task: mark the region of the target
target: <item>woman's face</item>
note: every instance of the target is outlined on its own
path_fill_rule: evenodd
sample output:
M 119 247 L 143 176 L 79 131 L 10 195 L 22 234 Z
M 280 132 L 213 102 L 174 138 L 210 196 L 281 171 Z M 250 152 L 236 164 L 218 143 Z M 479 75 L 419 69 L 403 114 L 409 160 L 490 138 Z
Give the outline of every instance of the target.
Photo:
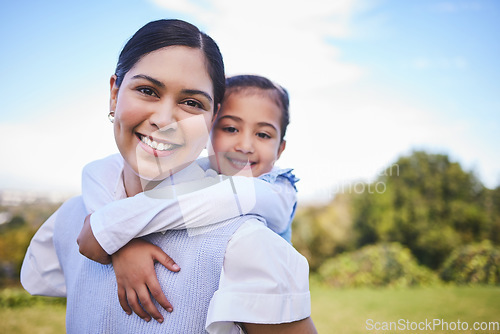
M 116 77 L 112 75 L 110 109 L 115 112 L 114 125 L 115 139 L 119 150 L 125 161 L 137 175 L 146 180 L 161 180 L 182 169 L 195 160 L 206 145 L 213 115 L 214 106 L 213 85 L 205 65 L 206 60 L 202 50 L 181 46 L 169 46 L 144 55 L 125 76 L 120 87 L 116 87 Z

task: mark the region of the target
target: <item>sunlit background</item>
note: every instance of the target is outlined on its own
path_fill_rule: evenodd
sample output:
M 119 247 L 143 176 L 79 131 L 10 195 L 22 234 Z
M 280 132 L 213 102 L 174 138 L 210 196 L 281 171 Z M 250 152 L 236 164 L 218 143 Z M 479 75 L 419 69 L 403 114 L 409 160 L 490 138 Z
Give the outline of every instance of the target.
M 0 154 L 0 189 L 76 193 L 80 192 L 80 171 L 86 163 L 116 152 L 111 125 L 107 119 L 109 78 L 113 74 L 119 52 L 126 41 L 136 30 L 149 21 L 162 18 L 180 18 L 195 24 L 218 42 L 224 57 L 227 75 L 247 73 L 264 75 L 286 87 L 291 95 L 291 123 L 287 135 L 287 147 L 278 164 L 283 167 L 293 167 L 301 180 L 298 186 L 301 201 L 330 200 L 341 183 L 361 180 L 370 181 L 401 155 L 416 149 L 448 154 L 452 160 L 473 171 L 488 188 L 500 185 L 500 163 L 498 146 L 500 142 L 500 2 L 493 0 L 466 1 L 333 0 L 285 1 L 264 0 L 244 1 L 216 0 L 143 0 L 35 1 L 19 0 L 0 3 Z

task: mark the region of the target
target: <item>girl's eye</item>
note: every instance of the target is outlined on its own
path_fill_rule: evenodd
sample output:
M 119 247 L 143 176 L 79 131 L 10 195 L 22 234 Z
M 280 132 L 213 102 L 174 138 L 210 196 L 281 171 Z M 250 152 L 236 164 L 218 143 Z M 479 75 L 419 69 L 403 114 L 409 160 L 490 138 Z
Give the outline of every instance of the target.
M 145 87 L 141 87 L 143 88 L 139 88 L 138 91 L 145 95 L 149 96 L 158 97 L 158 96 L 153 89 Z
M 269 139 L 272 137 L 266 133 L 257 133 L 257 136 L 260 138 L 265 139 Z
M 194 100 L 187 100 L 182 103 L 184 104 L 191 107 L 198 108 L 202 109 L 203 107 L 204 106 L 200 103 Z
M 237 132 L 237 129 L 235 127 L 229 126 L 224 127 L 222 128 L 224 132 L 233 133 Z

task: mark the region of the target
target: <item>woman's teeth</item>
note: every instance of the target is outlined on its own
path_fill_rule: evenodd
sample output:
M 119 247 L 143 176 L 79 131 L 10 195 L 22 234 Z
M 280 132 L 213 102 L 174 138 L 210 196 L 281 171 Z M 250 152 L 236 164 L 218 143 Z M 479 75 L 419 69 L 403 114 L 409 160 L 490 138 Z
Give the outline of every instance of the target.
M 160 151 L 164 151 L 171 150 L 177 145 L 165 143 L 159 143 L 145 136 L 141 136 L 141 141 L 150 147 L 154 149 Z

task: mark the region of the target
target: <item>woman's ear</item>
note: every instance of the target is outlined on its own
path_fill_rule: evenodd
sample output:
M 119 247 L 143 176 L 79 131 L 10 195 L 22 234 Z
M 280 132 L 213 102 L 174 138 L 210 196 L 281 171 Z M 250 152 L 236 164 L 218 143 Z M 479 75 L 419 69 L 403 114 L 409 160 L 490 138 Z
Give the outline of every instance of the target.
M 110 79 L 110 111 L 115 111 L 116 109 L 117 97 L 119 88 L 116 83 L 117 77 L 116 75 L 112 75 Z
M 280 157 L 282 153 L 285 149 L 286 145 L 286 140 L 283 139 L 280 144 L 278 150 L 277 159 L 276 159 L 277 161 Z

